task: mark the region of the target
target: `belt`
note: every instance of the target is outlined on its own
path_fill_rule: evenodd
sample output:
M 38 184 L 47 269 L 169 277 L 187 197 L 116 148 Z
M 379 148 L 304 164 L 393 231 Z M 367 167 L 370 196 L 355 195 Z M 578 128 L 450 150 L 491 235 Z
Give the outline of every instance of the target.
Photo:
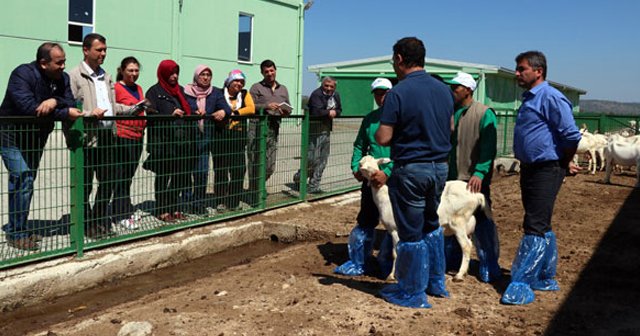
M 521 163 L 521 168 L 532 169 L 536 169 L 548 167 L 559 167 L 560 165 L 559 161 L 557 160 L 553 160 L 551 161 L 547 161 L 528 163 Z

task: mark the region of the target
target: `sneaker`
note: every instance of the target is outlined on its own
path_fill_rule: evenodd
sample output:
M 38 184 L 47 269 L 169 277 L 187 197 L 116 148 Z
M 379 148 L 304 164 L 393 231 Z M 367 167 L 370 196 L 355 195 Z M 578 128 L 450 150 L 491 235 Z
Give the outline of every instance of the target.
M 140 227 L 138 225 L 132 216 L 131 218 L 123 219 L 118 222 L 118 224 L 126 230 L 136 230 Z
M 223 213 L 228 211 L 228 209 L 226 205 L 224 204 L 220 204 L 216 207 L 216 211 L 219 213 Z
M 37 242 L 33 240 L 29 237 L 21 237 L 23 238 L 11 239 L 7 239 L 7 245 L 14 248 L 22 250 L 31 251 L 38 250 L 40 247 Z

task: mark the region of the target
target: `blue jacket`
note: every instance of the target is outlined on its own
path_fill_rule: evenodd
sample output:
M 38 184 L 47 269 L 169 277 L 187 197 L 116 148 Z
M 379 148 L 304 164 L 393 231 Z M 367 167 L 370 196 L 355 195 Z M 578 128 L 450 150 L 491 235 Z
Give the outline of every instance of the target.
M 40 118 L 38 123 L 41 132 L 50 132 L 53 128 L 54 120 L 66 120 L 68 116 L 68 109 L 75 106 L 75 102 L 71 90 L 69 77 L 67 73 L 63 73 L 62 79 L 52 80 L 45 76 L 40 69 L 36 61 L 30 63 L 20 65 L 11 72 L 4 99 L 0 107 L 0 116 L 31 116 L 36 117 L 36 108 L 44 101 L 50 98 L 55 98 L 57 102 L 57 106 L 50 115 L 44 118 Z

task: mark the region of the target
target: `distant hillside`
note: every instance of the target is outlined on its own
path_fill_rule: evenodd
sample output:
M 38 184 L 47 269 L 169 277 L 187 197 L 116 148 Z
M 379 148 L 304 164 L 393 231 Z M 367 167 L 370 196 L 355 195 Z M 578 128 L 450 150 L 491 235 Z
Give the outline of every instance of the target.
M 640 103 L 625 103 L 612 101 L 600 100 L 580 100 L 580 111 L 586 113 L 602 113 L 610 115 L 640 115 Z

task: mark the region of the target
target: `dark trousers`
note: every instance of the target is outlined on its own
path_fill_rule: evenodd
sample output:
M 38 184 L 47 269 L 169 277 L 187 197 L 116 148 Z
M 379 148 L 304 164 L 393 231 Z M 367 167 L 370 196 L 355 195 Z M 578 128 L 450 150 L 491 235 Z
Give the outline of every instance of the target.
M 213 156 L 215 180 L 214 189 L 218 203 L 224 204 L 229 207 L 234 208 L 240 205 L 240 201 L 243 195 L 243 191 L 244 177 L 246 168 L 245 159 L 246 135 L 246 131 L 223 129 L 216 132 L 215 139 L 213 143 Z
M 117 160 L 117 154 L 115 150 L 115 138 L 111 129 L 101 129 L 98 133 L 98 141 L 96 147 L 84 147 L 85 160 L 84 183 L 85 222 L 92 222 L 107 225 L 110 223 L 108 212 L 108 207 L 115 188 L 115 184 L 116 168 L 119 164 Z M 93 190 L 93 183 L 94 175 L 98 182 L 93 208 L 90 205 L 90 195 Z
M 522 200 L 525 212 L 523 224 L 525 234 L 534 235 L 544 237 L 545 233 L 551 231 L 551 219 L 556 198 L 565 176 L 565 169 L 560 167 L 559 161 L 548 161 L 539 163 L 527 164 L 521 164 L 520 181 Z
M 377 207 L 374 202 L 371 187 L 369 186 L 367 181 L 363 181 L 361 188 L 361 199 L 360 210 L 357 216 L 357 225 L 363 228 L 374 228 L 378 225 L 379 221 L 379 211 Z
M 134 176 L 136 172 L 140 159 L 143 147 L 142 140 L 136 140 L 118 137 L 115 140 L 117 146 L 116 150 L 118 157 L 119 166 L 114 168 L 116 176 L 114 196 L 112 206 L 112 214 L 119 219 L 129 218 L 134 213 L 135 209 L 132 204 L 130 191 Z
M 195 163 L 195 159 L 191 157 L 170 157 L 161 159 L 163 161 L 157 164 L 157 170 L 154 185 L 156 204 L 156 210 L 158 214 L 171 213 L 178 211 L 182 211 L 180 197 L 181 192 L 186 192 L 192 184 L 191 179 L 193 167 Z

